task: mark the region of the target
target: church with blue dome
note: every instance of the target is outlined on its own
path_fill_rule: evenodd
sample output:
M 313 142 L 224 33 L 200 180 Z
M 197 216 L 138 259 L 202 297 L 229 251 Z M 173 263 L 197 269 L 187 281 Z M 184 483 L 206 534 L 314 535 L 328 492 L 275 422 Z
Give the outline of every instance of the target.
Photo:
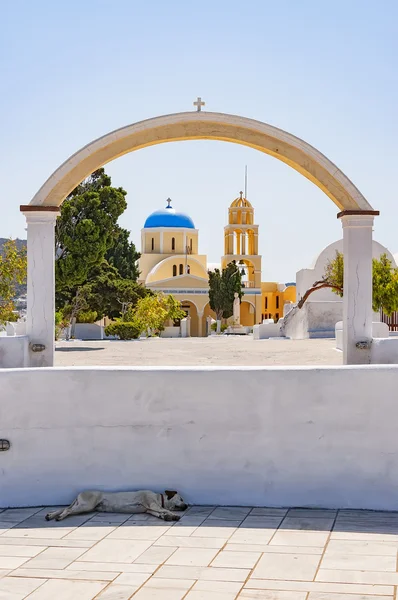
M 171 294 L 178 300 L 189 318 L 191 336 L 199 338 L 208 334 L 211 321 L 215 316 L 209 305 L 208 270 L 215 266 L 208 264 L 206 255 L 199 253 L 199 232 L 190 216 L 174 208 L 170 197 L 165 207 L 155 211 L 148 216 L 141 231 L 141 256 L 139 260 L 139 282 L 155 292 L 162 292 L 167 295 Z M 224 254 L 218 267 L 223 268 L 230 262 L 235 261 L 239 264 L 245 289 L 245 293 L 240 306 L 240 323 L 249 329 L 256 323 L 261 323 L 263 319 L 272 318 L 278 319 L 283 313 L 283 303 L 290 300 L 291 290 L 287 294 L 277 283 L 261 283 L 261 257 L 258 253 L 258 226 L 254 222 L 254 208 L 241 192 L 239 197 L 232 202 L 228 211 L 228 223 L 224 228 Z M 181 328 L 170 323 L 161 334 L 169 337 L 179 337 Z
M 167 227 L 175 228 L 196 229 L 193 220 L 189 216 L 184 213 L 176 211 L 171 205 L 171 200 L 170 197 L 167 201 L 168 205 L 163 209 L 154 212 L 145 220 L 144 229 L 148 228 Z

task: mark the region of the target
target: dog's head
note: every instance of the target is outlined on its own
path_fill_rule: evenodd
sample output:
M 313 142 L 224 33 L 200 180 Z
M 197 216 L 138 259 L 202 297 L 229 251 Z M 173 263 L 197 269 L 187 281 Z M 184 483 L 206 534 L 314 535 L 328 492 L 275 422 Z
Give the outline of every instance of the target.
M 165 490 L 165 492 L 164 492 L 168 502 L 168 506 L 170 510 L 178 510 L 183 511 L 187 509 L 188 508 L 188 504 L 184 501 L 180 494 L 176 491 Z

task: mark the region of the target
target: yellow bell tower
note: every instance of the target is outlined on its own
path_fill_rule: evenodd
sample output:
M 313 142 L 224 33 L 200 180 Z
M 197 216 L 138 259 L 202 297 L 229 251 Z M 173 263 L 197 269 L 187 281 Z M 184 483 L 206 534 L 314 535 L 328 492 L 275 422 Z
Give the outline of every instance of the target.
M 250 202 L 243 195 L 241 191 L 239 197 L 232 201 L 228 211 L 228 225 L 224 227 L 224 255 L 221 260 L 221 265 L 223 269 L 231 262 L 235 260 L 242 272 L 242 280 L 245 288 L 241 308 L 241 315 L 244 301 L 251 303 L 248 317 L 249 322 L 241 324 L 250 325 L 261 322 L 261 257 L 258 253 L 258 225 L 254 224 L 254 209 Z

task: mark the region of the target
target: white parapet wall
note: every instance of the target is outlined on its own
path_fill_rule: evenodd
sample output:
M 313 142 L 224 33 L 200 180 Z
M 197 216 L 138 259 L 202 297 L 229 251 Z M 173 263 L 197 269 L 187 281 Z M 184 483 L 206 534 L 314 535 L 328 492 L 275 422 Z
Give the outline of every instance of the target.
M 0 507 L 68 504 L 79 491 L 86 489 L 122 490 L 147 488 L 155 490 L 178 489 L 190 503 L 234 505 L 341 507 L 369 509 L 398 510 L 398 472 L 394 457 L 398 455 L 397 419 L 398 366 L 367 366 L 362 367 L 230 368 L 71 368 L 7 369 L 0 371 L 0 438 L 9 440 L 11 449 L 0 453 Z
M 15 335 L 13 336 L 0 336 L 0 374 L 2 368 L 20 368 L 29 366 L 29 340 L 27 336 L 23 335 Z M 0 407 L 0 421 L 2 416 L 2 410 Z M 1 393 L 1 377 L 0 380 L 0 395 Z M 0 406 L 1 404 L 1 397 L 0 399 Z
M 253 326 L 253 339 L 257 340 L 266 339 L 274 337 L 281 337 L 281 323 L 276 323 L 272 322 L 269 322 L 256 325 Z

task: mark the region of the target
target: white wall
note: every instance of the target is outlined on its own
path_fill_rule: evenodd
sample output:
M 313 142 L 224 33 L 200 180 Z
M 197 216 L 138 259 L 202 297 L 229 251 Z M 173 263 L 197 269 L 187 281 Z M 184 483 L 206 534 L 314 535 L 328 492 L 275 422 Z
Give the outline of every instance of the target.
M 0 336 L 0 368 L 18 368 L 27 367 L 29 364 L 29 340 L 27 336 L 19 335 L 13 336 Z M 1 408 L 0 410 L 0 419 L 1 417 Z
M 343 240 L 341 239 L 324 248 L 309 268 L 300 270 L 296 274 L 296 280 L 297 300 L 299 300 L 314 283 L 322 278 L 327 262 L 334 259 L 336 255 L 336 251 L 343 253 Z M 328 288 L 323 288 L 315 292 L 310 296 L 308 301 L 335 301 L 340 298 Z M 394 268 L 396 265 L 394 258 L 387 248 L 374 240 L 372 244 L 372 250 L 373 258 L 379 258 L 382 254 L 386 253 L 388 258 L 392 261 Z
M 242 505 L 349 507 L 398 510 L 398 440 L 396 423 L 398 419 L 398 366 L 368 366 L 360 367 L 235 368 L 69 368 L 6 370 L 0 372 L 0 438 L 10 439 L 11 451 L 0 453 L 0 506 L 68 504 L 78 492 L 86 488 L 117 490 L 147 488 L 157 490 L 177 488 L 191 503 Z

